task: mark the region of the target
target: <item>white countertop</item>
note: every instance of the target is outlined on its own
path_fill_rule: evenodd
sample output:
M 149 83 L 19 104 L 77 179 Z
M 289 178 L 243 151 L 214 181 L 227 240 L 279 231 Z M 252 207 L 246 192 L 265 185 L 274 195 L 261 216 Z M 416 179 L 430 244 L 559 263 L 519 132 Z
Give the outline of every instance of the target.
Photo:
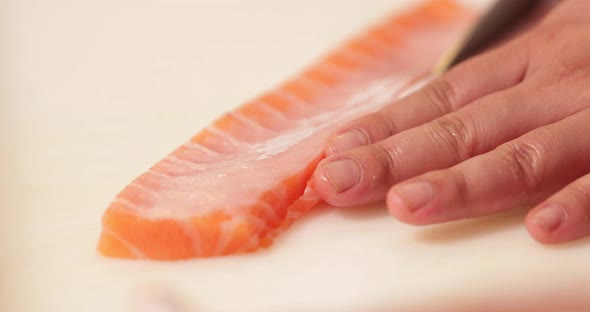
M 114 195 L 131 180 L 217 116 L 287 78 L 339 42 L 410 1 L 370 0 L 273 1 L 269 0 L 130 0 L 82 1 L 3 0 L 0 4 L 0 157 L 0 311 L 167 311 L 164 307 L 176 307 L 176 311 L 454 311 L 590 311 L 590 299 L 586 294 L 590 280 L 590 239 L 556 247 L 544 247 L 531 240 L 522 225 L 524 212 L 424 228 L 410 227 L 388 217 L 383 204 L 345 209 L 321 206 L 300 221 L 270 249 L 253 255 L 170 263 L 106 260 L 94 252 L 102 213 Z

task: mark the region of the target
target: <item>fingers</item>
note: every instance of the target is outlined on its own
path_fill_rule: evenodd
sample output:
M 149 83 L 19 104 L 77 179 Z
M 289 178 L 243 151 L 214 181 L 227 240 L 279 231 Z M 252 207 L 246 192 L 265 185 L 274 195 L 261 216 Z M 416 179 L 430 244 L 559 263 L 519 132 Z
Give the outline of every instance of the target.
M 503 90 L 519 83 L 522 79 L 527 70 L 527 49 L 523 40 L 514 41 L 468 60 L 452 69 L 447 73 L 422 89 L 390 105 L 381 111 L 357 119 L 345 125 L 337 131 L 337 135 L 328 142 L 325 154 L 330 155 L 342 152 L 355 147 L 378 142 L 398 132 L 417 126 L 460 108 L 479 98 L 497 91 Z
M 508 90 L 491 94 L 456 112 L 444 116 L 424 125 L 405 131 L 375 144 L 362 146 L 331 156 L 321 162 L 316 173 L 319 177 L 316 181 L 316 188 L 325 201 L 333 205 L 356 205 L 384 199 L 390 185 L 426 172 L 452 166 L 468 158 L 488 151 L 537 127 L 553 121 L 557 116 L 567 111 L 537 110 L 539 103 L 531 99 L 529 89 L 525 86 L 518 86 Z
M 590 133 L 589 129 L 590 109 L 578 113 L 559 122 L 533 131 L 486 154 L 475 157 L 449 169 L 429 173 L 393 187 L 388 194 L 387 203 L 391 214 L 406 222 L 414 224 L 428 224 L 487 215 L 518 206 L 535 203 L 570 182 L 590 171 Z M 549 240 L 549 234 L 544 234 L 534 228 L 534 234 L 541 238 Z M 581 221 L 567 221 L 573 224 Z M 570 235 L 584 233 L 580 231 Z M 571 211 L 577 210 L 572 206 Z
M 590 235 L 590 173 L 572 183 L 551 197 L 534 209 L 528 214 L 526 222 L 529 233 L 537 240 L 543 243 L 551 244 L 564 242 L 573 240 Z

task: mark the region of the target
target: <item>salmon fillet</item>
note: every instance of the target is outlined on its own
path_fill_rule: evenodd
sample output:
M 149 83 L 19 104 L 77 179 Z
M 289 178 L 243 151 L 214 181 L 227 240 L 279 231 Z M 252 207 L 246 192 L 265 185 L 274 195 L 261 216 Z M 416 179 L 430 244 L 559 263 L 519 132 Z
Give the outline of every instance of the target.
M 133 181 L 118 194 L 104 214 L 102 221 L 103 228 L 96 249 L 106 257 L 172 260 L 225 255 L 252 251 L 271 245 L 274 238 L 300 216 L 320 201 L 309 182 L 318 162 L 322 159 L 324 144 L 337 126 L 358 116 L 375 111 L 431 80 L 431 69 L 440 56 L 462 33 L 475 17 L 475 13 L 451 0 L 433 0 L 387 20 L 347 43 L 286 83 L 221 117 Z

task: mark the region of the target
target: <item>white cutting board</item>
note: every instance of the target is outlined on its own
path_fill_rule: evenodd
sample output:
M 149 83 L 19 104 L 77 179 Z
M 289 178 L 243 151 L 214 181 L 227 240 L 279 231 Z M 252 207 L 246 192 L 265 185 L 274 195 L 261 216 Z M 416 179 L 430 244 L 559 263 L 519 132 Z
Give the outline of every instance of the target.
M 403 225 L 387 215 L 383 204 L 345 209 L 323 206 L 306 216 L 267 251 L 242 256 L 171 263 L 106 260 L 95 253 L 101 214 L 113 196 L 132 179 L 217 116 L 283 80 L 350 35 L 411 1 L 379 0 L 274 1 L 270 0 L 118 0 L 96 1 L 62 0 L 1 0 L 0 5 L 0 202 L 0 311 L 392 311 L 590 311 L 590 297 L 585 295 L 590 284 L 590 239 L 558 247 L 544 247 L 531 240 L 522 225 L 523 211 L 481 220 L 421 228 Z

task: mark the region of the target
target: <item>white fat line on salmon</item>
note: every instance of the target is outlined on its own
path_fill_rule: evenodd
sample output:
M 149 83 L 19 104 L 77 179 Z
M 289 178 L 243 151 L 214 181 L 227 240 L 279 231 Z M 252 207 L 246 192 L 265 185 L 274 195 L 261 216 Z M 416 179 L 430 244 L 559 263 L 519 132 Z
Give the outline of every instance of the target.
M 156 171 L 152 168 L 151 168 L 146 172 L 148 175 L 152 175 L 158 177 L 162 179 L 167 179 L 171 180 L 176 177 L 160 172 Z
M 174 187 L 178 186 L 178 182 L 177 177 L 157 172 L 151 169 L 149 169 L 145 174 L 138 178 L 142 180 L 144 186 L 147 184 L 156 184 L 159 189 L 165 188 Z
M 354 110 L 346 111 L 346 115 L 360 115 L 362 110 L 369 110 L 380 109 L 397 97 L 397 94 L 401 88 L 407 84 L 407 82 L 412 75 L 405 73 L 397 73 L 378 80 L 370 84 L 360 92 L 353 96 L 346 105 L 349 107 L 357 107 L 361 110 Z
M 203 153 L 195 150 L 190 150 L 186 149 L 179 152 L 174 153 L 178 159 L 193 163 L 194 165 L 200 167 L 197 169 L 205 169 L 204 166 L 205 164 L 217 162 L 226 159 L 229 154 L 219 154 L 215 155 Z M 171 163 L 168 160 L 167 163 Z M 172 175 L 175 176 L 177 175 Z
M 317 63 L 316 67 L 320 72 L 328 75 L 334 77 L 347 77 L 349 76 L 354 72 L 350 70 L 345 68 L 339 67 L 333 64 L 326 62 L 322 62 L 318 64 Z M 334 87 L 329 87 L 332 88 Z
M 158 178 L 157 182 L 162 186 L 160 187 L 168 188 L 172 188 L 177 187 L 183 185 L 184 181 L 185 181 L 184 176 L 178 176 L 156 171 L 152 168 L 150 168 L 146 173 L 145 175 L 149 177 L 150 176 L 156 177 Z
M 361 116 L 364 114 L 372 112 L 383 107 L 394 98 L 401 87 L 405 85 L 408 78 L 400 78 L 408 76 L 396 74 L 368 84 L 367 86 L 362 88 L 362 91 L 355 94 L 342 101 L 342 105 L 337 109 L 323 113 L 318 114 L 301 122 L 300 124 L 302 128 L 311 127 L 315 131 L 325 128 L 331 124 L 345 122 L 356 116 Z
M 234 136 L 226 131 L 220 129 L 213 125 L 208 126 L 206 130 L 226 141 L 230 143 L 232 146 L 237 147 L 243 146 L 245 143 L 238 138 Z
M 380 31 L 385 33 L 387 37 L 392 38 L 395 43 L 394 44 L 407 39 L 408 37 L 408 32 L 406 28 L 399 24 L 391 23 L 391 21 L 387 21 L 377 25 L 373 28 L 375 29 L 379 29 Z
M 183 167 L 188 167 L 188 169 L 197 169 L 201 167 L 199 164 L 179 158 L 176 155 L 172 154 L 166 159 L 171 160 L 171 162 L 175 165 L 179 165 Z
M 199 151 L 207 154 L 213 156 L 217 156 L 223 154 L 219 152 L 206 147 L 199 143 L 195 143 L 191 141 L 189 141 L 182 145 L 188 149 L 195 151 Z
M 295 104 L 299 107 L 312 107 L 311 103 L 296 95 L 288 91 L 279 88 L 276 89 L 271 92 L 280 98 L 284 99 L 289 102 Z
M 378 41 L 382 45 L 387 45 L 390 50 L 394 48 L 398 42 L 402 37 L 403 33 L 401 33 L 394 28 L 381 25 L 379 25 L 372 30 L 372 32 L 368 33 L 367 36 L 372 38 L 372 40 Z M 376 34 L 376 31 L 380 31 L 383 34 L 386 36 Z
M 158 197 L 158 193 L 162 190 L 160 188 L 154 189 L 152 185 L 152 187 L 147 186 L 144 184 L 140 184 L 137 179 L 131 182 L 128 186 L 129 187 L 134 187 L 141 191 L 140 196 L 140 197 L 144 198 L 146 196 L 150 196 L 150 198 L 154 199 Z M 160 187 L 165 187 L 162 183 L 158 183 L 161 184 Z
M 267 103 L 262 101 L 258 101 L 255 103 L 257 103 L 256 107 L 265 113 L 270 115 L 279 120 L 293 120 L 287 116 L 287 114 L 277 110 L 271 106 Z
M 362 53 L 360 51 L 354 50 L 349 46 L 347 46 L 342 48 L 339 52 L 345 57 L 350 58 L 351 60 L 360 62 L 366 64 L 362 66 L 369 70 L 373 70 L 376 68 L 381 68 L 388 63 L 378 59 L 373 56 Z
M 191 248 L 195 256 L 195 257 L 199 257 L 203 255 L 202 244 L 202 238 L 196 230 L 194 224 L 190 223 L 190 219 L 176 219 L 181 228 L 186 236 L 190 238 L 191 242 Z
M 287 150 L 294 145 L 311 136 L 318 131 L 326 127 L 327 126 L 315 126 L 311 124 L 307 126 L 298 127 L 282 133 L 268 140 L 258 143 L 252 145 L 252 149 L 259 155 L 253 160 L 263 160 L 279 154 Z
M 353 52 L 348 49 L 345 49 L 343 46 L 333 52 L 329 57 L 337 58 L 346 63 L 352 63 L 354 69 L 350 70 L 358 73 L 363 71 L 367 71 L 373 62 L 365 57 L 359 55 L 355 52 Z M 324 61 L 326 63 L 331 63 L 327 57 Z
M 225 250 L 234 238 L 233 234 L 233 230 L 241 223 L 247 223 L 243 216 L 238 216 L 234 215 L 228 220 L 223 221 L 219 225 L 220 235 L 217 241 L 217 245 L 215 246 L 215 250 L 213 254 L 217 255 L 221 255 L 225 254 Z
M 169 154 L 167 157 L 160 161 L 159 165 L 163 166 L 166 171 L 171 171 L 170 176 L 173 178 L 177 178 L 181 176 L 186 176 L 191 174 L 204 168 L 203 167 L 203 163 L 201 159 L 199 163 L 194 163 L 190 162 L 190 163 L 194 165 L 189 166 L 180 162 L 185 162 L 188 164 L 190 161 L 184 161 L 173 154 Z
M 298 82 L 313 90 L 316 90 L 321 93 L 326 93 L 334 91 L 332 87 L 327 86 L 321 82 L 317 81 L 305 76 L 305 75 L 302 74 L 294 80 Z
M 254 120 L 237 111 L 232 111 L 227 114 L 243 124 L 251 128 L 260 130 L 265 131 L 276 132 L 272 129 L 270 129 L 265 127 Z
M 282 221 L 277 212 L 271 204 L 266 201 L 262 200 L 261 199 L 258 203 L 261 205 L 270 221 L 274 223 L 274 222 L 279 223 Z
M 105 225 L 104 227 L 103 225 L 103 232 L 117 240 L 127 248 L 136 258 L 141 259 L 148 259 L 147 255 L 142 251 L 134 245 L 129 242 L 130 241 L 125 240 L 122 236 L 115 232 L 109 227 Z
M 138 206 L 134 203 L 133 203 L 126 199 L 122 198 L 118 196 L 112 201 L 111 205 L 116 203 L 122 206 L 127 208 L 126 210 L 139 211 Z M 125 210 L 126 209 L 122 209 L 124 212 Z
M 367 45 L 373 48 L 375 48 L 380 51 L 378 52 L 383 52 L 384 55 L 390 55 L 393 49 L 391 44 L 388 44 L 377 39 L 372 37 L 366 36 L 368 37 L 364 37 L 362 42 Z
M 254 224 L 254 227 L 250 229 L 250 232 L 248 236 L 248 240 L 241 244 L 242 245 L 233 252 L 237 253 L 243 252 L 252 248 L 258 247 L 260 241 L 261 235 L 264 230 L 270 230 L 267 221 L 260 218 L 252 215 L 248 215 L 247 218 L 249 224 Z

